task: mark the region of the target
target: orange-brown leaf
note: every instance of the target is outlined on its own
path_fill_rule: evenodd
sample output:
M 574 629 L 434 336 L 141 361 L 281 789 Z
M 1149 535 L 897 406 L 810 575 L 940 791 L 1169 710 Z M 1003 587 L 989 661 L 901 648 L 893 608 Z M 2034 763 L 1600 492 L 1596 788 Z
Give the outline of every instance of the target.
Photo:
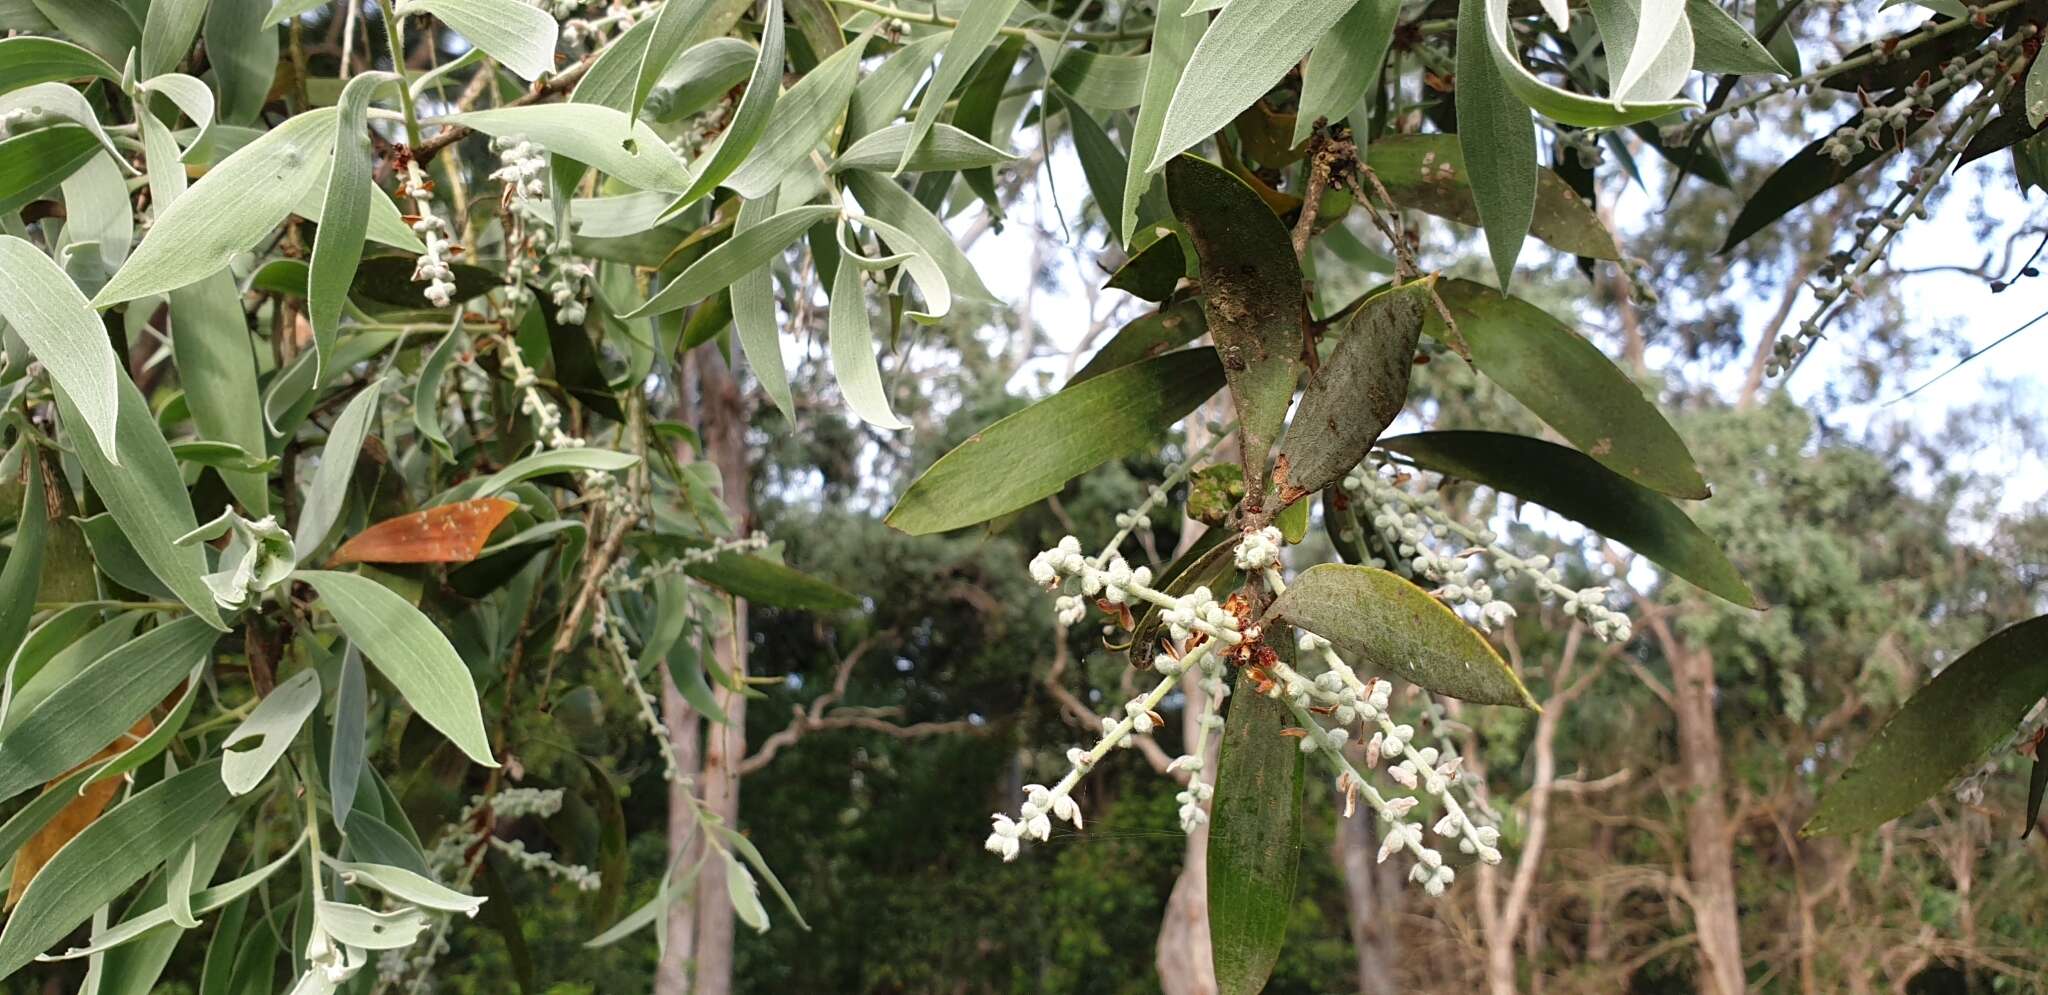
M 330 561 L 330 566 L 358 563 L 463 563 L 475 559 L 494 530 L 519 504 L 498 496 L 433 507 L 376 523 L 342 544 Z
M 122 784 L 121 778 L 111 777 L 86 787 L 21 847 L 16 856 L 6 903 L 7 908 L 13 907 L 41 868 L 66 844 L 81 832 L 107 807 Z M 148 735 L 154 728 L 154 723 L 147 715 L 136 722 L 128 733 L 71 770 L 46 784 L 44 791 L 57 790 L 61 782 L 79 770 L 105 761 Z

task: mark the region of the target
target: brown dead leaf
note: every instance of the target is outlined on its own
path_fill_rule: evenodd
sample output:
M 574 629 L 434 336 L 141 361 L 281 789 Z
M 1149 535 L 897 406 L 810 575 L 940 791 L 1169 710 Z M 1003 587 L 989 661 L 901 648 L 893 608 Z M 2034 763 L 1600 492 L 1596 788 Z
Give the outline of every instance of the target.
M 503 497 L 489 497 L 435 507 L 376 523 L 342 544 L 329 562 L 329 567 L 357 563 L 462 563 L 474 560 L 492 532 L 519 504 Z

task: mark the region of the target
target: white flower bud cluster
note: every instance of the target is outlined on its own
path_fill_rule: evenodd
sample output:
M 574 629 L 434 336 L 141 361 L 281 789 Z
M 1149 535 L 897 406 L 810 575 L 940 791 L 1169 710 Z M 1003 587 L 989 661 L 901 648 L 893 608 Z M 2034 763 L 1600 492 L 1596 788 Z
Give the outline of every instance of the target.
M 660 748 L 665 779 L 673 783 L 680 777 L 673 746 L 659 711 L 658 701 L 641 680 L 638 662 L 633 658 L 623 633 L 602 599 L 596 599 L 592 611 L 592 628 L 613 658 L 626 689 L 636 700 L 642 721 Z
M 1208 816 L 1204 806 L 1214 795 L 1214 777 L 1206 769 L 1212 739 L 1219 738 L 1224 724 L 1221 707 L 1231 692 L 1224 663 L 1213 652 L 1196 658 L 1192 664 L 1169 654 L 1161 654 L 1155 661 L 1155 668 L 1168 678 L 1182 675 L 1190 665 L 1198 667 L 1201 675 L 1202 708 L 1197 724 L 1197 735 L 1190 752 L 1174 759 L 1166 768 L 1169 774 L 1185 771 L 1190 776 L 1186 787 L 1176 795 L 1179 822 L 1184 832 L 1192 833 L 1207 822 Z
M 644 3 L 630 6 L 615 2 L 606 4 L 604 15 L 594 18 L 572 16 L 587 8 L 595 5 L 595 0 L 533 0 L 535 5 L 547 10 L 561 22 L 560 40 L 565 46 L 574 47 L 588 41 L 599 47 L 609 37 L 622 33 L 656 7 L 655 3 Z
M 1393 563 L 1374 557 L 1372 564 L 1439 584 L 1432 593 L 1451 605 L 1473 605 L 1482 630 L 1505 626 L 1517 613 L 1512 605 L 1496 596 L 1492 583 L 1476 576 L 1483 568 L 1480 558 L 1485 557 L 1502 579 L 1527 579 L 1541 595 L 1556 600 L 1569 616 L 1585 621 L 1598 637 L 1609 642 L 1627 642 L 1633 629 L 1626 615 L 1606 607 L 1607 588 L 1598 586 L 1575 590 L 1563 584 L 1563 570 L 1543 554 L 1522 558 L 1504 546 L 1491 530 L 1473 528 L 1453 519 L 1441 506 L 1436 489 L 1411 492 L 1386 479 L 1369 466 L 1361 465 L 1345 476 L 1343 485 L 1375 530 L 1381 545 L 1396 554 Z M 1469 545 L 1451 552 L 1443 543 L 1454 538 Z M 1354 533 L 1341 536 L 1347 541 L 1358 541 Z
M 765 532 L 757 529 L 747 536 L 729 539 L 714 538 L 704 547 L 684 550 L 671 559 L 646 568 L 636 575 L 627 577 L 624 561 L 615 564 L 611 575 L 607 580 L 607 587 L 614 591 L 642 591 L 661 577 L 684 572 L 690 567 L 711 562 L 726 553 L 751 553 L 766 549 L 771 542 Z
M 412 199 L 414 219 L 411 228 L 420 236 L 426 250 L 418 259 L 412 277 L 413 281 L 427 283 L 423 296 L 436 307 L 446 307 L 453 303 L 453 295 L 457 288 L 452 279 L 450 230 L 445 220 L 433 213 L 431 183 L 416 161 L 408 161 L 405 194 Z
M 1246 534 L 1234 552 L 1235 566 L 1242 571 L 1261 571 L 1279 564 L 1280 552 L 1284 545 L 1284 538 L 1280 528 L 1268 526 Z
M 545 874 L 563 881 L 584 892 L 596 891 L 601 885 L 601 876 L 595 871 L 581 865 L 561 862 L 545 851 L 529 851 L 521 840 L 492 837 L 488 843 L 522 869 Z

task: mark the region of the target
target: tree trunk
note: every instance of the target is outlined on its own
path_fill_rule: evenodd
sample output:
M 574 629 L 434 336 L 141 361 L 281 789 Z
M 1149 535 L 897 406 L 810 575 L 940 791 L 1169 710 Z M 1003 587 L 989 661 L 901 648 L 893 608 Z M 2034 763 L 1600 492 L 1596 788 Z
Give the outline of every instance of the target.
M 1673 694 L 1684 783 L 1691 799 L 1686 822 L 1689 889 L 1697 937 L 1701 991 L 1710 995 L 1741 995 L 1746 989 L 1733 870 L 1733 832 L 1723 792 L 1722 747 L 1715 721 L 1716 690 L 1712 655 L 1680 643 L 1659 622 L 1658 635 L 1665 644 L 1673 675 Z
M 667 846 L 672 874 L 688 867 L 696 837 L 692 800 L 693 780 L 700 762 L 700 717 L 679 694 L 665 666 L 661 670 L 663 720 L 676 754 L 679 779 L 669 784 Z M 694 955 L 696 924 L 696 903 L 688 897 L 670 904 L 664 926 L 665 934 L 654 987 L 654 995 L 686 995 L 690 991 L 689 970 Z
M 1208 828 L 1206 824 L 1186 837 L 1183 864 L 1168 901 L 1155 952 L 1155 962 L 1163 995 L 1213 995 L 1217 992 L 1208 920 L 1206 857 Z M 1191 669 L 1181 680 L 1186 698 L 1182 719 L 1184 743 L 1196 743 L 1200 734 L 1200 718 L 1206 697 L 1199 686 L 1199 671 Z M 1218 752 L 1211 748 L 1204 757 L 1204 774 L 1213 778 Z
M 699 350 L 697 361 L 701 436 L 707 458 L 720 470 L 725 502 L 738 533 L 744 534 L 751 528 L 749 471 L 745 446 L 746 414 L 738 382 L 715 350 Z M 725 865 L 715 859 L 704 864 L 696 889 L 695 995 L 729 995 L 732 986 L 734 917 L 727 891 Z M 729 827 L 739 826 L 740 764 L 746 755 L 745 698 L 720 688 L 717 696 L 729 722 L 706 730 L 700 782 L 706 807 Z M 714 657 L 737 679 L 747 673 L 746 602 L 732 598 L 732 614 L 714 641 Z
M 1378 864 L 1376 857 L 1380 841 L 1374 814 L 1362 808 L 1349 819 L 1338 813 L 1333 856 L 1344 878 L 1348 921 L 1358 969 L 1358 989 L 1366 995 L 1392 995 L 1398 991 L 1397 985 L 1394 914 L 1400 906 L 1402 881 L 1393 864 Z

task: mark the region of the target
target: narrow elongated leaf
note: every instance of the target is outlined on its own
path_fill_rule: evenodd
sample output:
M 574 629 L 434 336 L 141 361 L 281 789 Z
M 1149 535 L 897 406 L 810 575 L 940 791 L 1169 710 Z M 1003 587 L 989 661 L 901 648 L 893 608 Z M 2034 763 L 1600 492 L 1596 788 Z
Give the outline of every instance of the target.
M 580 448 L 541 452 L 518 460 L 492 475 L 473 484 L 457 488 L 448 495 L 452 499 L 493 497 L 516 483 L 538 477 L 574 471 L 620 472 L 639 464 L 639 457 L 599 448 Z
M 942 273 L 951 292 L 957 296 L 977 301 L 995 300 L 945 225 L 910 193 L 880 173 L 854 171 L 842 175 L 867 215 L 901 231 L 920 249 L 929 255 Z
M 852 219 L 875 231 L 897 254 L 878 260 L 871 260 L 849 251 L 842 255 L 864 269 L 885 268 L 889 265 L 900 263 L 915 284 L 923 301 L 921 310 L 903 309 L 904 316 L 921 323 L 933 323 L 951 311 L 952 295 L 950 280 L 938 260 L 938 251 L 905 231 L 877 218 L 863 216 Z
M 595 104 L 571 104 L 537 104 L 458 113 L 440 119 L 443 123 L 459 124 L 496 137 L 523 136 L 544 146 L 549 152 L 589 165 L 640 190 L 684 191 L 692 185 L 689 171 L 656 131 L 644 122 L 630 119 L 621 111 Z
M 750 602 L 803 611 L 830 612 L 857 607 L 860 599 L 838 587 L 761 556 L 727 550 L 707 561 L 694 561 L 684 568 L 685 574 Z
M 144 79 L 174 70 L 183 59 L 198 34 L 209 0 L 153 0 L 148 6 L 141 39 L 139 69 Z
M 86 128 L 69 125 L 53 125 L 0 139 L 0 213 L 13 214 L 29 203 L 41 198 L 102 151 L 97 138 Z
M 161 626 L 98 657 L 50 691 L 28 713 L 10 721 L 5 736 L 0 738 L 0 799 L 8 798 L 65 773 L 117 738 L 177 687 L 197 663 L 205 659 L 220 634 L 201 619 L 187 616 Z
M 1355 4 L 1356 0 L 1236 0 L 1223 8 L 1196 45 L 1172 93 L 1158 145 L 1147 162 L 1149 171 L 1161 169 L 1173 158 L 1221 130 L 1283 78 L 1309 50 Z M 1148 79 L 1148 99 L 1152 90 Z
M 793 400 L 780 346 L 780 323 L 777 315 L 771 266 L 759 265 L 741 274 L 731 282 L 728 295 L 731 322 L 748 365 L 766 393 L 787 420 L 794 422 Z M 743 201 L 735 219 L 736 237 L 755 228 L 775 216 L 776 201 L 772 191 L 767 199 Z
M 650 93 L 663 72 L 689 44 L 695 32 L 695 23 L 703 19 L 712 0 L 676 0 L 662 3 L 653 18 L 644 43 L 640 45 L 640 58 L 627 104 L 622 108 L 630 119 L 638 119 Z M 579 88 L 578 97 L 586 96 Z
M 692 305 L 730 286 L 745 274 L 767 265 L 798 239 L 813 223 L 838 214 L 838 209 L 829 205 L 812 205 L 785 210 L 735 233 L 733 237 L 707 252 L 652 296 L 645 304 L 621 316 L 625 320 L 668 313 Z
M 413 945 L 432 922 L 416 908 L 405 907 L 389 912 L 378 912 L 353 904 L 319 901 L 315 906 L 319 923 L 338 943 L 367 950 L 401 949 Z
M 1411 434 L 1381 441 L 1381 446 L 1409 457 L 1423 467 L 1504 491 L 1544 506 L 1630 548 L 1703 589 L 1739 606 L 1763 608 L 1717 545 L 1668 498 L 1613 472 L 1581 453 L 1546 441 L 1500 433 L 1469 431 L 1440 431 Z
M 750 155 L 767 130 L 778 98 L 785 54 L 784 42 L 785 32 L 781 0 L 765 0 L 762 16 L 763 26 L 759 54 L 745 92 L 715 146 L 703 159 L 694 182 L 670 210 L 672 214 L 710 193 L 732 175 Z
M 1350 114 L 1380 74 L 1401 8 L 1400 0 L 1362 0 L 1351 7 L 1317 42 L 1305 65 L 1294 131 L 1289 144 L 1298 147 L 1309 137 L 1318 118 L 1335 122 Z
M 1018 5 L 1019 0 L 981 0 L 967 7 L 940 55 L 938 65 L 926 87 L 896 169 L 899 174 L 908 168 L 911 156 L 923 143 L 924 138 L 932 129 L 946 105 L 984 51 L 988 48 Z
M 1153 182 L 1151 165 L 1159 148 L 1169 105 L 1181 76 L 1207 24 L 1202 17 L 1187 16 L 1191 0 L 1158 0 L 1150 45 L 1150 55 L 1137 114 L 1131 133 L 1130 149 L 1118 224 L 1114 228 L 1121 233 L 1122 244 L 1128 247 L 1137 228 L 1140 201 Z
M 44 82 L 59 82 L 87 78 L 97 78 L 119 82 L 119 71 L 89 50 L 59 38 L 21 35 L 0 40 L 0 93 Z
M 697 111 L 742 79 L 753 60 L 754 47 L 736 38 L 722 38 L 751 5 L 752 0 L 689 0 L 672 16 L 683 15 L 676 24 L 662 23 L 653 18 L 642 18 L 605 46 L 573 91 L 572 102 L 598 105 L 624 112 L 633 106 L 635 89 L 642 69 L 651 61 L 659 74 L 650 95 L 677 87 L 688 88 L 701 79 L 702 57 L 715 51 L 741 52 L 742 69 L 683 110 L 665 99 L 658 119 L 667 120 Z M 680 39 L 666 31 L 677 25 L 688 30 Z M 656 38 L 655 28 L 664 28 L 662 37 Z
M 960 91 L 952 118 L 953 125 L 982 141 L 993 143 L 996 139 L 999 113 L 1005 112 L 1005 93 L 1014 74 L 1025 39 L 1007 35 L 982 57 L 979 65 Z M 985 166 L 964 171 L 960 178 L 988 207 L 992 217 L 999 219 L 1003 216 L 1002 198 L 996 189 L 993 168 Z M 1006 131 L 1009 115 L 1004 113 Z
M 211 590 L 202 577 L 210 570 L 203 551 L 198 545 L 179 545 L 177 540 L 198 526 L 179 467 L 144 399 L 125 373 L 117 372 L 118 410 L 115 435 L 124 460 L 117 465 L 91 432 L 74 431 L 71 437 L 81 467 L 142 561 L 194 614 L 218 629 L 226 629 Z M 55 393 L 61 420 L 68 427 L 83 422 L 71 398 L 61 386 Z
M 35 9 L 62 34 L 80 42 L 116 64 L 125 63 L 125 57 L 140 44 L 141 34 L 138 24 L 128 7 L 118 0 L 32 0 Z
M 1854 155 L 1847 163 L 1837 162 L 1824 148 L 1835 130 L 1860 127 L 1863 117 L 1860 112 L 1822 138 L 1814 140 L 1773 171 L 1744 204 L 1732 222 L 1720 252 L 1728 252 L 1761 229 L 1845 181 L 1873 163 L 1889 155 L 1919 131 L 1933 116 L 1912 115 L 1903 133 L 1886 128 L 1879 148 L 1857 142 Z M 1941 101 L 1932 109 L 1939 112 Z
M 223 742 L 222 777 L 231 794 L 244 795 L 261 783 L 282 756 L 321 699 L 322 691 L 317 670 L 308 668 L 279 684 L 263 699 Z
M 1078 102 L 1094 111 L 1109 112 L 1126 110 L 1139 106 L 1142 101 L 1151 58 L 1149 54 L 1106 53 L 1086 48 L 1054 48 L 1052 79 L 1055 85 L 1068 93 Z M 1039 45 L 1042 55 L 1053 36 L 1033 34 L 1028 39 Z
M 1067 115 L 1071 134 L 1090 190 L 1116 244 L 1123 245 L 1122 218 L 1123 183 L 1128 164 L 1122 152 L 1100 124 L 1076 101 L 1063 90 L 1055 88 L 1051 92 Z
M 1199 301 L 1187 298 L 1128 323 L 1084 365 L 1068 382 L 1069 387 L 1129 364 L 1179 348 L 1206 334 L 1207 326 Z
M 1873 740 L 1859 749 L 1848 771 L 1822 794 L 1817 812 L 1800 832 L 1806 837 L 1864 831 L 1907 814 L 1956 777 L 1981 761 L 1994 746 L 2011 736 L 2028 711 L 2048 690 L 2048 616 L 2040 616 L 2002 629 L 1943 668 L 1879 728 Z
M 13 974 L 179 850 L 231 801 L 220 778 L 218 761 L 209 761 L 180 772 L 139 793 L 97 819 L 57 854 L 29 886 L 0 936 L 0 978 Z
M 328 562 L 330 566 L 357 563 L 463 563 L 476 559 L 497 526 L 520 505 L 515 501 L 501 497 L 486 497 L 450 504 L 439 505 L 376 523 L 345 542 Z
M 204 915 L 226 906 L 246 895 L 298 857 L 302 838 L 278 858 L 243 875 L 218 885 L 190 892 L 186 900 L 193 915 Z M 57 960 L 74 959 L 121 948 L 174 921 L 172 909 L 167 905 L 160 905 L 145 912 L 131 916 L 116 927 L 94 935 L 87 946 L 67 949 L 62 955 L 44 959 Z
M 298 571 L 293 577 L 314 587 L 323 606 L 332 614 L 352 644 L 396 687 L 419 716 L 442 733 L 476 763 L 495 768 L 484 730 L 475 685 L 469 670 L 442 632 L 411 604 L 376 581 L 352 574 L 323 571 Z
M 398 17 L 420 14 L 432 14 L 522 79 L 533 81 L 555 69 L 554 60 L 558 30 L 556 20 L 544 11 L 520 0 L 402 0 L 395 9 Z
M 1599 0 L 1590 5 L 1605 44 L 1614 104 L 1618 109 L 1631 99 L 1659 99 L 1679 91 L 1693 63 L 1693 34 L 1686 15 L 1686 0 Z
M 337 109 L 321 108 L 293 117 L 239 149 L 211 169 L 157 217 L 139 246 L 93 301 L 99 307 L 162 293 L 193 283 L 223 269 L 238 254 L 256 247 L 298 204 L 316 191 L 333 139 Z
M 120 464 L 121 447 L 118 442 L 119 363 L 93 307 L 63 270 L 31 243 L 11 235 L 0 235 L 0 317 L 18 333 L 61 390 L 71 397 L 84 424 L 112 464 Z
M 30 883 L 52 856 L 102 813 L 118 792 L 121 785 L 110 781 L 92 780 L 73 789 L 75 782 L 71 774 L 47 784 L 44 793 L 67 799 L 62 806 L 14 855 L 12 876 L 7 896 L 7 905 L 10 909 L 16 904 Z M 144 715 L 121 737 L 106 745 L 74 769 L 73 773 L 94 765 L 121 751 L 129 741 L 149 733 L 153 723 Z
M 1484 638 L 1439 601 L 1403 577 L 1378 568 L 1341 564 L 1320 564 L 1302 573 L 1268 610 L 1268 616 L 1328 638 L 1337 654 L 1354 663 L 1368 663 L 1431 691 L 1473 703 L 1538 708 L 1525 686 Z
M 1233 396 L 1246 451 L 1262 469 L 1272 443 L 1280 433 L 1301 372 L 1306 313 L 1303 279 L 1286 227 L 1247 184 L 1224 168 L 1192 156 L 1179 156 L 1166 169 L 1170 200 L 1196 251 L 1202 279 L 1205 316 Z
M 1753 74 L 1788 75 L 1788 71 L 1753 34 L 1730 15 L 1714 0 L 1687 0 L 1686 12 L 1694 37 L 1693 68 L 1702 72 L 1744 75 Z
M 832 171 L 890 169 L 900 163 L 905 172 L 959 171 L 993 166 L 1013 161 L 1018 157 L 995 147 L 958 128 L 942 123 L 933 126 L 916 150 L 905 149 L 913 126 L 906 124 L 892 125 L 871 133 L 848 147 L 832 165 Z
M 1534 216 L 1538 171 L 1535 123 L 1528 105 L 1511 90 L 1491 46 L 1480 44 L 1490 33 L 1490 0 L 1459 0 L 1455 102 L 1460 144 L 1476 208 L 1500 286 L 1506 289 Z
M 233 275 L 224 268 L 190 285 L 170 291 L 171 349 L 188 407 L 201 434 L 206 438 L 235 445 L 248 455 L 264 454 L 267 444 L 255 356 L 247 318 Z M 263 471 L 222 468 L 220 476 L 250 515 L 259 517 L 269 512 L 267 474 Z
M 862 420 L 885 430 L 895 430 L 909 427 L 893 413 L 879 369 L 861 269 L 853 253 L 842 253 L 832 284 L 828 339 L 832 368 L 845 401 Z
M 278 31 L 267 22 L 270 0 L 211 0 L 202 31 L 219 98 L 219 121 L 234 124 L 253 122 L 268 94 L 280 64 Z
M 316 231 L 309 273 L 308 317 L 314 337 L 314 365 L 310 389 L 317 390 L 331 374 L 331 354 L 348 291 L 362 257 L 370 216 L 373 175 L 367 120 L 368 102 L 381 86 L 399 81 L 395 74 L 368 72 L 352 76 L 342 92 L 336 117 L 336 133 L 321 217 Z
M 1269 506 L 1290 504 L 1337 481 L 1359 463 L 1406 404 L 1409 376 L 1431 289 L 1426 283 L 1418 282 L 1373 296 L 1350 318 L 1328 360 L 1312 376 L 1281 445 L 1273 477 L 1278 492 L 1269 498 Z
M 905 44 L 892 54 L 857 84 L 850 99 L 843 144 L 848 144 L 896 120 L 918 83 L 925 75 L 939 49 L 950 41 L 953 32 L 948 30 L 931 33 Z
M 1685 77 L 1660 77 L 1661 86 L 1658 90 L 1619 91 L 1610 99 L 1577 94 L 1546 82 L 1529 70 L 1514 51 L 1509 20 L 1509 0 L 1460 0 L 1460 56 L 1458 74 L 1461 90 L 1466 73 L 1463 39 L 1486 38 L 1501 83 L 1529 108 L 1553 120 L 1583 127 L 1600 128 L 1619 127 L 1698 107 L 1695 101 L 1671 98 Z M 1472 21 L 1473 6 L 1483 4 L 1482 18 Z M 1688 51 L 1677 65 L 1688 68 L 1692 58 Z M 1460 131 L 1469 129 L 1461 104 Z M 1652 0 L 1666 5 L 1674 0 Z M 1684 29 L 1689 48 L 1690 30 Z M 1469 21 L 1476 30 L 1467 33 Z
M 302 563 L 322 545 L 338 520 L 348 493 L 348 483 L 354 474 L 358 455 L 376 414 L 382 385 L 379 381 L 360 390 L 335 420 L 323 447 L 310 490 L 305 495 L 293 536 L 295 558 Z
M 474 915 L 484 905 L 484 899 L 453 890 L 431 879 L 404 868 L 372 863 L 343 862 L 329 860 L 329 864 L 342 874 L 344 881 L 352 885 L 376 889 L 417 907 Z
M 983 522 L 1056 494 L 1067 481 L 1103 463 L 1150 446 L 1166 428 L 1193 410 L 1223 385 L 1223 370 L 1213 350 L 1195 348 L 1137 362 L 1073 386 L 990 425 L 929 467 L 905 492 L 885 518 L 888 524 L 912 535 L 946 531 Z
M 1449 308 L 1479 370 L 1535 412 L 1578 448 L 1615 472 L 1659 492 L 1682 498 L 1703 499 L 1711 495 L 1682 439 L 1637 385 L 1590 343 L 1539 308 L 1467 280 L 1446 280 L 1438 283 L 1439 296 Z M 1429 332 L 1441 338 L 1446 335 L 1440 316 L 1427 314 Z
M 1479 176 L 1469 171 L 1458 136 L 1430 134 L 1394 136 L 1371 144 L 1366 158 L 1397 205 L 1416 209 L 1463 224 L 1481 225 Z M 1528 232 L 1559 249 L 1575 255 L 1612 260 L 1621 258 L 1618 246 L 1600 218 L 1553 170 L 1536 168 L 1535 194 Z
M 328 765 L 328 783 L 331 808 L 336 825 L 347 827 L 360 783 L 367 747 L 367 683 L 359 650 L 351 644 L 344 650 L 332 719 L 332 734 Z
M 1214 968 L 1219 994 L 1254 995 L 1264 989 L 1284 942 L 1298 873 L 1303 834 L 1301 805 L 1305 763 L 1296 741 L 1280 733 L 1290 723 L 1285 705 L 1257 692 L 1250 675 L 1239 672 L 1220 744 L 1208 857 L 1209 897 Z
M 452 456 L 452 450 L 446 438 L 442 422 L 441 385 L 447 370 L 467 341 L 462 325 L 462 318 L 459 312 L 452 326 L 421 364 L 413 395 L 413 416 L 416 429 L 444 461 Z
M 858 78 L 860 63 L 872 34 L 864 31 L 853 44 L 842 47 L 801 78 L 777 101 L 765 135 L 749 156 L 725 180 L 723 184 L 748 200 L 765 197 L 793 170 L 799 167 L 841 119 Z
M 33 449 L 23 449 L 22 502 L 14 531 L 12 548 L 0 568 L 0 659 L 12 660 L 25 638 L 34 609 L 35 597 L 43 572 L 44 554 L 53 521 L 61 515 L 61 509 L 51 509 L 44 486 L 43 461 Z

